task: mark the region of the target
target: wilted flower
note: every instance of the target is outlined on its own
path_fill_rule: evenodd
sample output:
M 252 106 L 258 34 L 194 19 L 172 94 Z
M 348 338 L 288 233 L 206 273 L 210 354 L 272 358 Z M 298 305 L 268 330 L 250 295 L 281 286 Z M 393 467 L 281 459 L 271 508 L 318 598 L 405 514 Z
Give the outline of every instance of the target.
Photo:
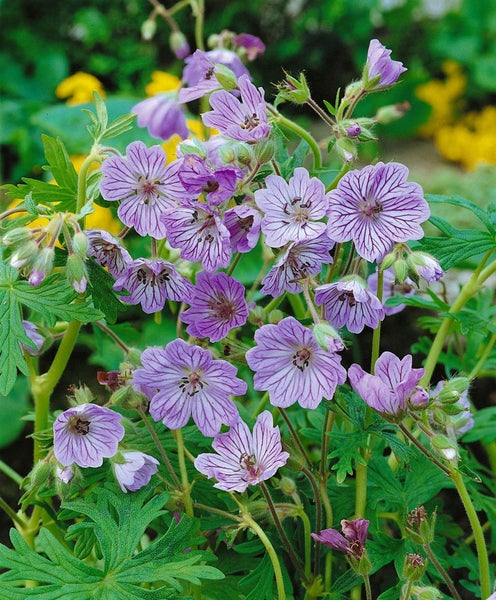
M 407 70 L 401 62 L 390 59 L 391 51 L 381 44 L 376 38 L 370 41 L 368 50 L 367 59 L 363 74 L 363 82 L 364 88 L 368 91 L 372 91 L 384 88 L 393 85 L 397 81 L 401 74 Z
M 186 331 L 191 335 L 201 338 L 208 337 L 212 343 L 218 341 L 227 335 L 232 328 L 241 326 L 246 322 L 248 315 L 248 308 L 244 297 L 245 291 L 244 285 L 223 273 L 211 274 L 207 272 L 200 272 L 197 276 L 196 285 L 191 294 L 191 299 L 187 302 L 192 306 L 181 314 L 181 320 L 189 325 Z
M 311 177 L 306 169 L 302 167 L 297 167 L 288 183 L 279 175 L 268 175 L 265 181 L 266 189 L 255 190 L 255 201 L 257 205 L 264 213 L 262 224 L 262 230 L 266 236 L 267 244 L 272 247 L 281 247 L 290 242 L 308 240 L 319 236 L 326 228 L 326 224 L 320 221 L 325 215 L 329 205 L 328 197 L 325 193 L 325 186 L 317 177 Z
M 381 261 L 391 249 L 393 243 L 420 239 L 424 235 L 420 223 L 429 218 L 430 213 L 428 205 L 423 196 L 422 188 L 418 184 L 407 182 L 408 170 L 405 166 L 394 162 L 386 164 L 380 162 L 373 166 L 367 166 L 360 170 L 354 170 L 344 175 L 336 189 L 329 192 L 328 229 L 329 237 L 337 242 L 353 241 L 359 255 L 367 261 Z
M 349 380 L 353 388 L 371 408 L 385 415 L 400 417 L 407 411 L 407 402 L 412 395 L 418 393 L 418 384 L 424 373 L 424 368 L 412 369 L 412 355 L 407 355 L 401 360 L 394 354 L 386 351 L 380 355 L 375 364 L 374 375 L 368 374 L 357 364 L 352 364 L 348 371 Z
M 347 374 L 341 364 L 341 357 L 335 353 L 326 351 L 319 346 L 312 331 L 304 327 L 294 317 L 288 317 L 281 320 L 277 325 L 269 324 L 263 326 L 255 332 L 255 341 L 257 345 L 246 353 L 246 360 L 251 369 L 255 371 L 254 382 L 255 389 L 269 391 L 271 405 L 285 408 L 297 402 L 304 408 L 316 408 L 323 398 L 331 399 L 338 384 L 344 383 Z
M 177 93 L 173 92 L 172 93 L 158 94 L 135 105 L 130 111 L 137 114 L 137 122 L 139 127 L 146 127 L 151 136 L 165 140 L 167 140 L 175 134 L 179 135 L 183 139 L 187 139 L 189 132 L 186 123 L 186 119 L 184 109 L 177 99 Z
M 365 551 L 365 545 L 370 521 L 362 518 L 352 520 L 341 520 L 342 536 L 336 529 L 328 529 L 322 530 L 319 534 L 311 533 L 313 539 L 333 549 L 340 551 L 357 560 L 361 559 Z
M 249 485 L 255 485 L 272 477 L 280 467 L 285 465 L 290 454 L 282 450 L 282 446 L 279 428 L 273 425 L 272 414 L 268 411 L 264 411 L 258 417 L 251 434 L 247 425 L 241 420 L 232 425 L 228 432 L 216 435 L 212 445 L 216 453 L 205 453 L 198 456 L 195 461 L 195 468 L 208 477 L 218 479 L 214 487 L 227 491 L 244 492 Z
M 104 458 L 112 457 L 116 453 L 118 445 L 124 435 L 124 429 L 121 423 L 122 415 L 108 408 L 86 403 L 69 409 L 58 415 L 53 425 L 54 437 L 54 456 L 60 464 L 67 467 L 75 463 L 81 467 L 98 467 L 102 465 Z
M 121 452 L 112 462 L 113 471 L 121 489 L 125 494 L 129 491 L 136 491 L 146 485 L 150 480 L 153 474 L 157 473 L 159 461 L 153 457 L 141 452 L 135 451 Z
M 134 388 L 147 394 L 150 400 L 150 413 L 155 421 L 162 420 L 165 425 L 172 429 L 179 429 L 187 424 L 191 416 L 201 432 L 207 436 L 212 436 L 219 432 L 222 424 L 232 425 L 239 418 L 237 408 L 230 397 L 245 394 L 247 387 L 245 382 L 236 377 L 237 369 L 226 361 L 213 359 L 209 351 L 189 344 L 178 338 L 163 348 L 157 347 L 147 348 L 142 355 L 143 367 L 133 371 Z
M 202 115 L 202 119 L 205 125 L 215 128 L 228 137 L 235 140 L 249 142 L 256 142 L 268 136 L 271 130 L 267 120 L 267 111 L 264 99 L 264 88 L 257 88 L 252 84 L 248 75 L 242 75 L 237 82 L 241 95 L 241 101 L 229 92 L 222 90 L 212 93 L 209 100 L 213 110 Z

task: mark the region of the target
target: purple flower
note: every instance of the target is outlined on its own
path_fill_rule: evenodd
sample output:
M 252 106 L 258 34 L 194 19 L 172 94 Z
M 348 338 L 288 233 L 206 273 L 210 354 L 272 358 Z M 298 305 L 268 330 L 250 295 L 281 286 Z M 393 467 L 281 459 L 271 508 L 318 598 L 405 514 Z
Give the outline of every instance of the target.
M 241 169 L 230 166 L 226 166 L 215 169 L 209 167 L 204 159 L 194 154 L 191 154 L 184 157 L 178 173 L 179 178 L 185 189 L 189 193 L 196 196 L 204 193 L 209 206 L 215 206 L 231 198 L 235 192 L 238 179 L 242 179 L 244 175 Z
M 240 420 L 231 426 L 228 432 L 216 435 L 212 445 L 216 453 L 205 453 L 198 456 L 194 463 L 197 470 L 210 478 L 214 478 L 218 481 L 213 487 L 228 491 L 244 492 L 249 485 L 255 485 L 272 477 L 278 469 L 286 464 L 290 454 L 282 450 L 281 438 L 279 428 L 273 425 L 272 414 L 268 411 L 264 411 L 258 417 L 251 434 L 246 424 Z
M 407 263 L 410 268 L 417 277 L 420 277 L 429 283 L 435 282 L 443 277 L 444 273 L 439 263 L 435 258 L 424 252 L 412 252 L 407 259 Z
M 218 48 L 207 52 L 206 53 L 207 57 L 215 64 L 220 64 L 230 69 L 238 79 L 244 75 L 251 78 L 248 70 L 236 53 L 224 48 Z
M 327 237 L 326 232 L 318 237 L 297 243 L 290 244 L 286 250 L 262 281 L 261 293 L 275 297 L 282 295 L 286 291 L 296 295 L 302 291 L 300 280 L 320 272 L 323 264 L 333 263 L 329 252 L 335 243 Z
M 53 425 L 54 439 L 54 456 L 62 466 L 67 467 L 75 463 L 81 467 L 98 467 L 102 465 L 104 458 L 112 457 L 117 451 L 118 444 L 124 436 L 124 428 L 121 424 L 122 416 L 110 409 L 87 403 L 69 409 L 58 415 Z
M 160 217 L 164 212 L 175 207 L 175 201 L 180 201 L 187 195 L 177 176 L 179 160 L 166 166 L 166 156 L 164 150 L 159 146 L 154 146 L 147 148 L 143 142 L 136 141 L 127 146 L 126 157 L 114 156 L 106 159 L 103 163 L 101 169 L 104 176 L 100 184 L 100 190 L 105 200 L 112 201 L 122 200 L 117 212 L 120 219 L 125 225 L 135 228 L 139 235 L 149 235 L 158 239 L 166 236 L 165 229 Z
M 408 407 L 407 403 L 410 397 L 418 392 L 418 384 L 424 373 L 424 368 L 412 369 L 412 355 L 407 355 L 401 360 L 395 355 L 390 352 L 384 352 L 376 361 L 374 375 L 367 373 L 357 364 L 352 364 L 348 371 L 348 377 L 352 387 L 370 407 L 384 415 L 400 417 L 405 413 Z
M 253 249 L 257 244 L 260 235 L 261 223 L 261 217 L 259 211 L 245 204 L 241 204 L 230 209 L 224 213 L 223 222 L 230 235 L 230 244 L 233 252 L 246 253 Z
M 369 521 L 363 518 L 359 518 L 354 520 L 341 520 L 342 536 L 337 530 L 331 529 L 322 530 L 319 534 L 312 533 L 311 536 L 317 541 L 333 549 L 340 551 L 357 560 L 361 559 L 365 550 L 365 545 L 368 533 Z
M 74 476 L 74 472 L 71 466 L 63 467 L 61 467 L 57 465 L 55 471 L 55 475 L 57 479 L 63 483 L 68 484 Z
M 36 356 L 40 354 L 43 345 L 45 341 L 44 337 L 39 331 L 35 324 L 27 320 L 22 320 L 22 323 L 27 336 L 33 345 L 21 344 L 22 348 L 26 350 L 31 356 Z
M 374 329 L 385 316 L 384 308 L 378 298 L 365 288 L 365 283 L 356 279 L 352 279 L 323 285 L 316 288 L 315 301 L 317 305 L 324 305 L 324 311 L 325 317 L 330 324 L 338 329 L 344 326 L 352 333 L 359 333 L 367 326 Z
M 88 240 L 88 246 L 87 255 L 94 258 L 97 263 L 104 267 L 107 267 L 110 274 L 115 278 L 117 278 L 124 273 L 132 262 L 131 256 L 118 240 L 105 230 L 95 230 L 87 230 L 84 232 Z
M 381 44 L 378 39 L 372 39 L 369 45 L 366 64 L 364 69 L 363 80 L 364 88 L 368 91 L 372 91 L 393 85 L 397 81 L 401 74 L 407 70 L 401 62 L 390 59 L 391 51 Z M 373 80 L 378 77 L 375 83 Z
M 382 302 L 384 306 L 384 312 L 387 317 L 401 312 L 406 306 L 405 304 L 401 304 L 394 306 L 387 306 L 385 303 L 386 299 L 399 295 L 407 297 L 414 295 L 415 289 L 411 280 L 407 278 L 403 283 L 397 284 L 393 269 L 390 268 L 383 271 L 383 287 Z M 376 271 L 367 278 L 367 284 L 369 289 L 373 294 L 377 295 L 378 272 Z
M 251 83 L 248 75 L 242 75 L 238 81 L 238 86 L 241 93 L 241 100 L 225 90 L 214 92 L 209 99 L 212 111 L 202 114 L 202 119 L 205 125 L 215 128 L 228 137 L 235 140 L 247 142 L 256 142 L 268 136 L 272 128 L 267 121 L 267 112 L 264 97 L 264 88 L 257 88 Z
M 329 237 L 337 242 L 353 240 L 359 255 L 368 261 L 382 260 L 394 243 L 423 238 L 423 231 L 419 224 L 429 218 L 430 213 L 428 205 L 423 196 L 422 188 L 417 183 L 407 183 L 408 169 L 399 163 L 385 163 L 380 162 L 373 166 L 367 166 L 362 169 L 349 172 L 340 180 L 337 188 L 329 193 L 328 228 Z
M 237 371 L 235 367 L 223 360 L 214 360 L 209 351 L 196 346 L 192 346 L 180 339 L 175 339 L 164 348 L 156 347 L 146 349 L 142 355 L 143 367 L 133 371 L 134 387 L 139 391 L 147 390 L 155 392 L 150 399 L 150 413 L 155 421 L 162 420 L 165 425 L 172 429 L 179 429 L 187 424 L 191 416 L 201 432 L 206 436 L 212 436 L 219 432 L 222 424 L 233 425 L 239 418 L 237 409 L 230 396 L 243 395 L 247 389 L 247 384 L 236 376 Z
M 167 140 L 175 134 L 179 135 L 183 140 L 189 136 L 184 109 L 177 99 L 177 93 L 172 93 L 158 94 L 135 105 L 130 112 L 137 114 L 137 122 L 139 127 L 146 127 L 151 136 L 164 140 Z
M 285 408 L 297 402 L 304 408 L 316 408 L 323 398 L 331 399 L 338 384 L 342 384 L 346 379 L 346 372 L 340 363 L 341 359 L 339 355 L 323 350 L 318 344 L 313 333 L 292 317 L 283 318 L 277 325 L 265 325 L 255 332 L 255 341 L 258 345 L 246 352 L 246 360 L 251 369 L 255 371 L 254 382 L 255 390 L 269 390 L 271 405 Z
M 250 34 L 242 33 L 235 36 L 232 41 L 235 47 L 241 48 L 243 49 L 247 59 L 250 61 L 254 60 L 265 52 L 265 45 L 260 38 Z
M 297 167 L 288 183 L 281 177 L 277 175 L 269 175 L 266 179 L 266 189 L 255 190 L 255 202 L 265 215 L 262 221 L 262 230 L 266 236 L 267 244 L 272 247 L 281 247 L 290 242 L 307 240 L 317 237 L 322 234 L 326 227 L 325 223 L 318 221 L 326 214 L 329 204 L 324 185 L 319 179 L 314 177 L 310 178 L 308 171 L 302 167 Z
M 157 472 L 159 461 L 153 457 L 141 452 L 135 451 L 124 452 L 112 462 L 113 471 L 121 489 L 125 494 L 129 491 L 136 491 L 148 484 L 152 476 Z
M 209 209 L 207 205 L 197 202 L 189 207 L 177 207 L 161 217 L 167 232 L 168 241 L 171 247 L 181 249 L 181 258 L 194 262 L 200 262 L 205 270 L 212 272 L 220 268 L 226 268 L 229 264 L 231 257 L 230 239 L 229 232 L 216 213 Z
M 180 302 L 188 301 L 194 288 L 190 282 L 177 273 L 174 265 L 162 259 L 140 259 L 134 261 L 122 275 L 118 278 L 113 287 L 118 291 L 125 289 L 129 292 L 129 296 L 122 296 L 121 301 L 133 305 L 140 304 L 144 312 L 149 314 L 161 311 L 165 305 L 165 301 L 169 299 Z
M 224 338 L 232 328 L 241 326 L 246 322 L 248 315 L 248 308 L 244 296 L 245 290 L 243 284 L 223 273 L 212 274 L 207 272 L 200 272 L 197 276 L 197 281 L 190 301 L 191 307 L 181 314 L 181 320 L 189 325 L 187 329 L 188 334 L 200 338 L 208 337 L 212 343 Z

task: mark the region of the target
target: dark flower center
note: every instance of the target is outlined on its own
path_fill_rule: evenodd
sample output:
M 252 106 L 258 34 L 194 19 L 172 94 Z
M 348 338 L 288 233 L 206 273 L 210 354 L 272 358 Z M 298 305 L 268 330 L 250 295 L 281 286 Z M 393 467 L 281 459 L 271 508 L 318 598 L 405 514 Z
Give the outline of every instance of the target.
M 256 113 L 252 113 L 252 115 L 246 115 L 244 121 L 240 126 L 243 129 L 249 130 L 250 131 L 257 127 L 260 123 L 260 120 Z
M 382 205 L 374 198 L 367 199 L 362 197 L 363 202 L 359 206 L 360 210 L 365 217 L 371 218 L 377 221 L 379 213 L 383 211 Z
M 185 376 L 180 379 L 179 387 L 184 393 L 190 397 L 192 397 L 203 389 L 205 384 L 202 380 L 201 372 L 195 371 L 191 371 L 189 375 Z
M 76 415 L 70 418 L 68 428 L 74 433 L 79 434 L 85 436 L 90 432 L 89 425 L 90 427 L 90 421 L 82 418 Z
M 158 194 L 157 189 L 157 185 L 161 184 L 160 180 L 157 179 L 152 181 L 147 180 L 146 178 L 140 175 L 138 178 L 138 182 L 140 183 L 140 191 L 146 196 L 143 200 L 143 204 L 149 204 L 150 200 L 152 196 L 157 196 Z
M 248 455 L 247 453 L 243 453 L 240 457 L 239 461 L 240 467 L 248 472 L 250 478 L 254 478 L 260 476 L 260 467 L 257 467 L 256 461 L 256 457 L 252 454 Z
M 357 303 L 353 293 L 352 291 L 344 291 L 338 296 L 338 300 L 342 302 L 347 301 L 349 306 L 350 307 L 354 307 Z
M 202 191 L 205 193 L 210 193 L 215 191 L 219 189 L 219 183 L 214 180 L 210 180 L 206 182 L 207 183 L 203 186 Z
M 210 308 L 215 312 L 215 316 L 224 322 L 228 322 L 233 319 L 236 313 L 236 304 L 224 296 L 219 296 L 218 298 L 210 302 Z
M 238 227 L 244 231 L 248 231 L 252 228 L 254 219 L 253 215 L 248 215 L 250 216 L 239 218 L 237 222 L 238 226 Z
M 302 372 L 309 366 L 309 362 L 311 357 L 311 352 L 308 348 L 304 347 L 295 352 L 293 356 L 292 364 L 298 368 Z

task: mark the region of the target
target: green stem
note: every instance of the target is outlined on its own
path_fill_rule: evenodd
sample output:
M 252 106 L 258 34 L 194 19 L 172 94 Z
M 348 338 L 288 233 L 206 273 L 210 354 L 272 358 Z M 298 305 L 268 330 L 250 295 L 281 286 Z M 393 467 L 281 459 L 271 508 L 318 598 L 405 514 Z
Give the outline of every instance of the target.
M 130 350 L 123 340 L 112 331 L 107 325 L 100 321 L 95 321 L 95 325 L 99 328 L 111 338 L 127 355 Z
M 282 572 L 279 560 L 276 552 L 268 537 L 263 530 L 253 518 L 249 512 L 246 506 L 240 503 L 232 493 L 231 496 L 241 510 L 242 518 L 243 522 L 257 535 L 264 546 L 268 554 L 271 561 L 275 577 L 278 596 L 278 600 L 286 600 L 286 597 Z
M 306 309 L 304 304 L 299 294 L 289 294 L 288 292 L 287 297 L 293 310 L 293 313 L 296 318 L 301 321 L 301 320 L 305 319 L 306 315 Z
M 435 567 L 438 571 L 445 582 L 451 593 L 453 600 L 462 600 L 451 579 L 448 573 L 437 559 L 435 555 L 432 551 L 429 544 L 424 544 L 423 547 L 427 555 Z
M 369 577 L 368 575 L 363 575 L 364 582 L 365 586 L 366 598 L 368 600 L 372 600 L 372 595 Z
M 489 356 L 496 342 L 496 333 L 491 335 L 491 337 L 484 350 L 479 360 L 470 373 L 467 377 L 471 380 L 475 379 L 481 370 Z
M 339 172 L 333 180 L 326 188 L 326 193 L 336 188 L 339 182 L 342 178 L 349 170 L 351 168 L 351 164 L 347 162 L 345 162 L 341 168 Z
M 452 323 L 452 319 L 451 315 L 459 312 L 472 296 L 474 296 L 481 288 L 485 280 L 496 271 L 496 261 L 485 268 L 483 268 L 493 251 L 488 251 L 484 257 L 478 267 L 461 290 L 460 293 L 449 310 L 449 315 L 444 318 L 438 331 L 434 339 L 424 365 L 424 375 L 418 384 L 423 387 L 428 386 L 447 337 L 451 328 Z
M 400 600 L 410 600 L 411 596 L 412 586 L 413 588 L 413 583 L 412 581 L 408 581 L 406 585 L 406 586 L 403 587 L 401 598 Z
M 269 109 L 274 118 L 275 122 L 282 127 L 294 132 L 298 136 L 307 142 L 313 155 L 313 170 L 318 170 L 322 168 L 322 163 L 321 152 L 317 142 L 309 132 L 299 125 L 287 118 L 271 107 Z
M 286 291 L 280 296 L 275 298 L 271 301 L 264 307 L 264 311 L 267 316 L 272 310 L 273 310 L 277 308 L 284 299 L 286 295 Z
M 446 474 L 446 475 L 451 476 L 451 470 L 444 465 L 424 447 L 402 422 L 398 425 L 400 429 L 407 438 L 416 446 L 418 450 Z M 419 425 L 419 423 L 416 424 Z
M 79 321 L 72 321 L 67 327 L 52 363 L 48 371 L 41 375 L 35 376 L 32 382 L 32 392 L 35 408 L 35 418 L 34 433 L 37 434 L 46 429 L 48 425 L 48 419 L 50 399 L 53 391 L 60 379 L 67 365 L 77 339 L 81 325 Z M 43 447 L 35 436 L 34 443 L 34 464 L 37 464 L 39 460 L 43 458 L 45 451 Z
M 279 411 L 289 430 L 292 440 L 299 450 L 306 463 L 310 466 L 311 464 L 310 460 L 304 447 L 295 429 L 284 408 L 279 407 Z
M 227 276 L 231 276 L 241 259 L 242 255 L 242 253 L 238 252 L 235 257 L 234 261 L 231 264 L 226 272 Z
M 471 526 L 473 533 L 478 557 L 480 581 L 481 585 L 481 596 L 484 600 L 489 597 L 491 592 L 490 570 L 489 565 L 488 552 L 483 530 L 469 494 L 467 490 L 461 474 L 456 468 L 452 467 L 451 472 L 451 477 L 457 489 L 460 498 L 462 502 Z
M 94 162 L 99 161 L 99 155 L 98 151 L 99 145 L 95 144 L 90 153 L 83 162 L 78 173 L 78 190 L 76 210 L 76 214 L 79 214 L 86 202 L 87 178 L 90 169 Z
M 367 463 L 363 464 L 358 461 L 355 466 L 355 518 L 364 517 L 367 503 Z
M 185 511 L 190 518 L 194 516 L 193 506 L 190 492 L 191 490 L 191 486 L 189 482 L 185 459 L 185 453 L 184 440 L 181 428 L 173 431 L 174 436 L 176 440 L 178 451 L 179 468 L 181 477 L 182 495 Z
M 192 8 L 195 19 L 195 29 L 194 27 L 195 42 L 197 49 L 204 51 L 203 34 L 204 15 L 205 13 L 204 0 L 196 0 L 191 3 Z
M 380 350 L 380 346 L 381 328 L 382 322 L 380 319 L 377 326 L 373 332 L 372 346 L 371 359 L 371 373 L 374 373 L 375 364 L 379 355 Z M 383 293 L 384 277 L 384 272 L 379 266 L 378 270 L 377 287 L 377 298 L 382 302 Z
M 9 516 L 11 520 L 15 523 L 22 529 L 26 526 L 25 522 L 10 506 L 1 496 L 0 498 L 0 508 Z
M 11 479 L 20 487 L 23 481 L 23 477 L 19 474 L 7 464 L 4 461 L 0 460 L 0 472 L 2 472 Z

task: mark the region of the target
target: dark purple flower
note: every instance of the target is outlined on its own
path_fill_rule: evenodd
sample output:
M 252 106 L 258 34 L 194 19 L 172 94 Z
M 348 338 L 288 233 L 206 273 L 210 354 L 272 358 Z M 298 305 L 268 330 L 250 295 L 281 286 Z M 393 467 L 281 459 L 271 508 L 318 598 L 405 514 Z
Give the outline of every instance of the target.
M 200 272 L 197 276 L 196 286 L 189 302 L 192 306 L 181 314 L 181 320 L 189 325 L 187 329 L 188 334 L 200 338 L 209 338 L 212 343 L 224 338 L 232 328 L 241 326 L 246 322 L 248 315 L 248 308 L 244 297 L 245 289 L 243 284 L 223 273 L 216 273 Z
M 121 489 L 125 493 L 132 491 L 136 491 L 148 484 L 153 474 L 157 473 L 159 461 L 153 457 L 141 452 L 135 451 L 127 451 L 120 454 L 112 463 L 114 474 Z
M 193 287 L 190 282 L 177 273 L 174 265 L 162 259 L 140 259 L 132 262 L 127 269 L 117 280 L 113 286 L 115 290 L 120 291 L 124 289 L 128 291 L 130 295 L 121 297 L 122 301 L 130 305 L 140 304 L 144 312 L 149 314 L 161 311 L 167 299 L 180 302 L 188 301 L 192 293 Z
M 212 272 L 220 268 L 226 268 L 229 264 L 231 257 L 230 237 L 229 232 L 216 213 L 209 209 L 206 204 L 198 202 L 189 207 L 177 207 L 161 217 L 167 232 L 168 241 L 171 247 L 181 249 L 181 258 L 194 262 L 200 262 L 205 270 Z
M 290 454 L 282 450 L 281 438 L 279 428 L 273 425 L 272 414 L 268 411 L 264 411 L 258 417 L 253 429 L 253 436 L 245 423 L 241 420 L 231 426 L 228 432 L 216 435 L 212 445 L 216 453 L 205 453 L 198 456 L 195 461 L 195 468 L 208 477 L 218 479 L 214 487 L 227 491 L 244 492 L 249 485 L 255 485 L 272 477 L 278 469 L 286 464 Z
M 215 206 L 230 199 L 233 195 L 236 189 L 238 179 L 242 179 L 244 175 L 242 170 L 238 168 L 230 166 L 225 166 L 215 169 L 210 167 L 204 159 L 195 154 L 191 154 L 184 157 L 180 168 L 178 172 L 178 176 L 186 191 L 192 195 L 197 196 L 204 194 L 210 206 Z
M 323 264 L 333 263 L 329 252 L 335 243 L 324 233 L 318 237 L 297 243 L 292 242 L 262 281 L 261 293 L 275 297 L 282 295 L 286 291 L 292 294 L 299 294 L 302 290 L 300 280 L 320 272 Z
M 322 530 L 319 534 L 312 533 L 311 536 L 317 541 L 331 548 L 342 552 L 354 559 L 360 560 L 364 554 L 369 525 L 369 521 L 363 518 L 359 518 L 354 520 L 341 520 L 342 536 L 337 530 L 331 529 Z
M 230 234 L 230 244 L 233 252 L 246 253 L 253 249 L 257 244 L 260 235 L 261 223 L 261 216 L 259 211 L 245 204 L 241 204 L 230 209 L 225 212 L 223 218 L 223 222 Z
M 81 467 L 98 467 L 102 465 L 104 458 L 112 457 L 117 451 L 118 444 L 124 436 L 124 429 L 121 423 L 122 416 L 110 409 L 87 403 L 69 409 L 58 415 L 53 425 L 54 439 L 54 456 L 61 465 L 66 467 L 75 463 Z
M 270 175 L 265 178 L 266 189 L 255 190 L 255 203 L 265 213 L 262 222 L 262 230 L 266 236 L 267 244 L 272 247 L 281 247 L 290 242 L 308 240 L 319 236 L 326 228 L 326 224 L 318 220 L 325 216 L 329 204 L 324 185 L 317 177 L 310 178 L 308 171 L 302 167 L 297 167 L 288 183 L 279 175 Z
M 255 341 L 257 345 L 246 353 L 246 360 L 251 369 L 255 371 L 254 382 L 255 389 L 269 391 L 271 405 L 285 408 L 297 402 L 304 408 L 316 408 L 323 398 L 331 400 L 338 384 L 342 384 L 346 379 L 346 372 L 340 363 L 341 359 L 339 355 L 323 350 L 318 344 L 312 331 L 306 328 L 291 316 L 283 319 L 276 325 L 265 325 L 255 332 Z
M 205 125 L 216 129 L 231 139 L 247 142 L 257 142 L 269 135 L 271 128 L 267 121 L 267 112 L 264 97 L 264 88 L 257 88 L 252 84 L 248 75 L 243 75 L 238 80 L 238 85 L 241 95 L 241 100 L 225 90 L 214 92 L 209 99 L 212 111 L 202 114 L 202 119 Z
M 137 122 L 139 127 L 146 127 L 151 136 L 164 140 L 167 140 L 175 134 L 179 135 L 182 139 L 186 139 L 190 135 L 186 123 L 186 118 L 183 106 L 177 101 L 177 93 L 172 93 L 158 94 L 135 105 L 130 111 L 138 115 Z
M 352 333 L 359 333 L 367 326 L 374 329 L 385 316 L 384 307 L 377 297 L 365 288 L 365 284 L 356 278 L 323 285 L 316 288 L 315 301 L 317 305 L 324 305 L 324 311 L 325 317 L 330 324 L 338 329 L 344 326 Z
M 352 387 L 370 407 L 384 415 L 401 417 L 406 411 L 408 407 L 407 403 L 411 395 L 418 392 L 418 384 L 424 373 L 424 368 L 412 369 L 412 355 L 407 355 L 401 360 L 395 355 L 387 351 L 380 355 L 375 364 L 374 375 L 367 373 L 357 364 L 352 364 L 348 371 L 348 377 Z
M 363 75 L 363 84 L 365 89 L 372 91 L 393 85 L 397 81 L 401 74 L 407 70 L 401 62 L 390 59 L 391 51 L 381 44 L 376 38 L 370 41 L 368 50 L 367 59 Z M 374 82 L 373 81 L 376 77 L 380 78 Z
M 244 394 L 247 389 L 247 384 L 236 376 L 237 371 L 235 367 L 223 360 L 214 360 L 209 351 L 197 346 L 191 346 L 179 338 L 168 344 L 165 348 L 155 347 L 146 349 L 142 355 L 143 368 L 136 369 L 133 374 L 134 385 L 137 390 L 154 392 L 150 400 L 150 413 L 155 421 L 162 420 L 165 425 L 172 429 L 179 429 L 187 424 L 191 416 L 201 432 L 206 436 L 212 436 L 218 433 L 222 424 L 233 425 L 239 418 L 237 408 L 230 397 Z
M 142 236 L 149 235 L 158 239 L 166 237 L 165 228 L 160 218 L 163 213 L 175 207 L 175 202 L 182 200 L 187 195 L 177 176 L 179 161 L 174 162 L 166 166 L 166 156 L 164 150 L 159 146 L 153 146 L 148 149 L 142 141 L 131 142 L 126 151 L 126 157 L 114 156 L 107 158 L 103 163 L 101 169 L 104 176 L 100 184 L 100 190 L 105 200 L 112 201 L 122 200 L 117 212 L 120 219 L 124 224 L 135 229 Z
M 260 38 L 250 34 L 242 33 L 235 36 L 232 41 L 235 47 L 241 48 L 243 49 L 247 59 L 250 61 L 254 60 L 265 52 L 265 45 Z
M 329 237 L 337 242 L 353 240 L 359 255 L 368 261 L 381 261 L 390 250 L 394 243 L 420 239 L 424 236 L 420 223 L 429 218 L 430 213 L 428 205 L 423 196 L 422 188 L 418 184 L 407 182 L 408 170 L 405 166 L 398 163 L 385 164 L 380 162 L 373 166 L 367 166 L 360 170 L 354 170 L 344 175 L 337 188 L 329 193 L 328 228 Z
M 118 240 L 105 230 L 95 230 L 87 230 L 84 232 L 88 240 L 88 246 L 87 255 L 94 258 L 97 263 L 104 267 L 107 267 L 110 274 L 115 278 L 117 278 L 124 273 L 132 262 L 131 256 Z
M 411 296 L 416 292 L 412 281 L 407 278 L 403 283 L 397 284 L 393 269 L 390 268 L 383 271 L 383 287 L 382 302 L 384 306 L 384 311 L 386 316 L 390 316 L 401 312 L 406 306 L 405 304 L 401 304 L 394 306 L 387 306 L 385 303 L 388 298 L 400 295 L 407 297 Z M 377 295 L 378 272 L 376 271 L 367 278 L 367 284 L 369 289 L 373 294 Z

